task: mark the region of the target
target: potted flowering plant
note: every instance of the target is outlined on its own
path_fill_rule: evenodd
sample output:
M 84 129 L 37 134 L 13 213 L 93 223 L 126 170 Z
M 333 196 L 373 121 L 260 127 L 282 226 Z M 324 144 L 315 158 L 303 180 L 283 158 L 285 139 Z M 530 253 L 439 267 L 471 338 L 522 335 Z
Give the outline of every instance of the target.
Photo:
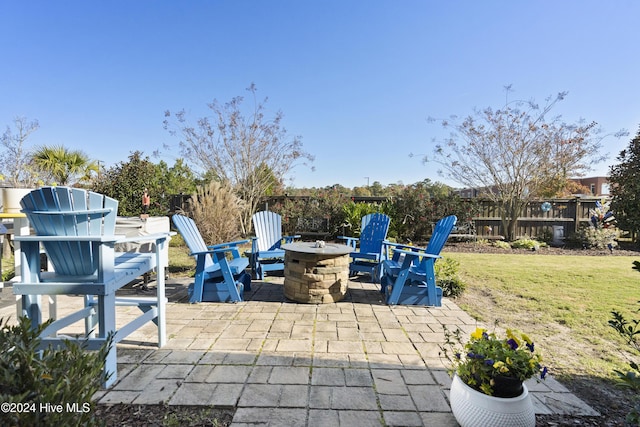
M 542 366 L 542 357 L 535 350 L 534 343 L 527 335 L 507 329 L 505 335 L 501 337 L 495 332 L 489 332 L 483 328 L 477 328 L 465 343 L 459 329 L 452 333 L 445 327 L 445 344 L 440 346 L 441 356 L 449 362 L 449 372 L 453 377 L 450 395 L 452 411 L 461 426 L 489 425 L 496 426 L 531 426 L 535 425 L 535 414 L 531 400 L 523 381 L 538 376 L 544 380 L 548 368 Z M 500 414 L 499 420 L 494 418 L 496 414 Z
M 526 334 L 520 333 L 507 329 L 505 337 L 499 338 L 495 332 L 489 333 L 483 328 L 476 328 L 464 346 L 460 347 L 462 341 L 461 332 L 458 328 L 454 333 L 445 328 L 445 345 L 441 347 L 442 353 L 451 363 L 450 374 L 457 374 L 464 383 L 476 390 L 488 395 L 500 397 L 515 397 L 522 392 L 522 383 L 528 379 L 538 375 L 544 378 L 547 368 L 541 367 L 542 357 L 535 351 L 534 344 Z M 519 391 L 517 395 L 510 395 Z

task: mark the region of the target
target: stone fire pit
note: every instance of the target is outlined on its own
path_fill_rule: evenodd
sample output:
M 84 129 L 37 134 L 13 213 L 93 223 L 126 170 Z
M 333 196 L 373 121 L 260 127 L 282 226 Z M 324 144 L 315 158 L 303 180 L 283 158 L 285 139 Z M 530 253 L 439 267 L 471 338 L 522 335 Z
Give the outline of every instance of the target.
M 302 242 L 281 245 L 285 252 L 284 287 L 285 297 L 294 301 L 305 303 L 332 303 L 342 300 L 346 294 L 348 284 L 349 268 L 350 259 L 349 254 L 354 249 L 346 245 L 330 243 Z

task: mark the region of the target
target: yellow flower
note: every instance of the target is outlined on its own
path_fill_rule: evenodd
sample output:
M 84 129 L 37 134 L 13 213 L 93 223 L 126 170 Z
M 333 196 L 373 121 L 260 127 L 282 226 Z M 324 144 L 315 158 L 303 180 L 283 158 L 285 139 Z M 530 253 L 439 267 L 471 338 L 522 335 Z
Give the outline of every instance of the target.
M 511 361 L 510 357 L 506 357 L 505 362 L 508 365 L 512 365 L 512 359 Z
M 509 372 L 509 368 L 505 365 L 505 363 L 501 361 L 498 361 L 494 363 L 493 368 L 499 370 L 499 372 L 504 373 L 505 373 Z
M 523 332 L 521 335 L 523 340 L 528 344 L 531 345 L 532 343 L 531 339 L 525 334 Z
M 471 337 L 477 340 L 482 338 L 483 334 L 486 330 L 482 328 L 476 328 L 476 329 L 471 335 Z

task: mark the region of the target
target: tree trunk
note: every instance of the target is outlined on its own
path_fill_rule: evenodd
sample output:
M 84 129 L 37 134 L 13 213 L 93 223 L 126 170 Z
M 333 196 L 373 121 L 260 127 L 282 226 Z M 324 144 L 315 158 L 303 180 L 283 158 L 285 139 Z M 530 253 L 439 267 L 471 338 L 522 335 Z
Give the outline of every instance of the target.
M 523 208 L 526 204 L 526 202 L 520 201 L 507 201 L 500 205 L 499 204 L 502 228 L 504 231 L 506 241 L 514 241 L 516 238 L 518 220 Z

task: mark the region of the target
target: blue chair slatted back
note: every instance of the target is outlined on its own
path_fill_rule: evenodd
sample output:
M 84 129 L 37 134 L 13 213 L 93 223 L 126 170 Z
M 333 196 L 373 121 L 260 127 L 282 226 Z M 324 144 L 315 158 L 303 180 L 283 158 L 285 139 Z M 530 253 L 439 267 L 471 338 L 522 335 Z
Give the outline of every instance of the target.
M 383 242 L 386 238 L 390 223 L 390 217 L 381 213 L 372 213 L 363 217 L 362 222 L 362 227 L 359 240 L 360 246 L 359 253 L 368 253 L 381 254 L 382 250 Z
M 36 234 L 42 236 L 113 236 L 115 232 L 115 226 L 117 214 L 118 201 L 101 194 L 81 189 L 65 187 L 44 187 L 32 191 L 21 199 L 22 211 L 27 217 Z M 98 258 L 93 244 L 88 241 L 57 241 L 44 243 L 45 251 L 55 270 L 59 274 L 74 276 L 97 276 L 98 268 Z
M 208 251 L 209 249 L 207 245 L 204 241 L 194 220 L 183 215 L 175 214 L 171 219 L 185 241 L 191 253 L 200 253 Z M 204 269 L 214 264 L 213 260 L 211 256 L 207 256 L 205 260 Z
M 257 240 L 257 251 L 267 251 L 281 248 L 280 247 L 282 236 L 282 220 L 281 215 L 270 211 L 263 211 L 255 213 L 252 217 L 252 221 Z
M 426 248 L 425 252 L 432 255 L 439 255 L 445 244 L 457 221 L 457 218 L 454 214 L 441 219 L 437 222 L 432 235 Z

